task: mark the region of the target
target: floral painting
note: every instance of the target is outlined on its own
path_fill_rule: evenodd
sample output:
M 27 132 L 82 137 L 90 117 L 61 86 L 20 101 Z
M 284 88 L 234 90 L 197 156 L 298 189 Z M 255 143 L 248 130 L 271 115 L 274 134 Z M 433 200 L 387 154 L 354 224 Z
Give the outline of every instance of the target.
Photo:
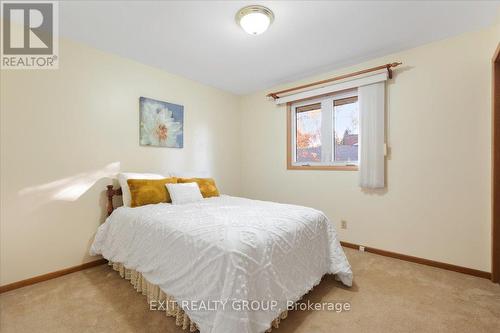
M 140 97 L 140 144 L 144 146 L 169 147 L 174 148 L 183 148 L 183 116 L 184 106 L 142 97 Z

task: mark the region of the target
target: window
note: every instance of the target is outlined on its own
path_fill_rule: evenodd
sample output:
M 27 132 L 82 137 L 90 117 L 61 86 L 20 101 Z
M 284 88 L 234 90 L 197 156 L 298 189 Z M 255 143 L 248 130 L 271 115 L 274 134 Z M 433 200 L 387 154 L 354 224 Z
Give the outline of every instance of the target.
M 295 128 L 296 134 L 296 162 L 321 162 L 321 129 L 322 111 L 320 102 L 315 104 L 302 106 L 295 109 L 295 114 L 296 124 Z
M 333 101 L 334 109 L 334 143 L 335 147 L 334 152 L 334 161 L 341 163 L 358 163 L 358 156 L 359 120 L 357 97 L 358 96 L 335 100 Z
M 324 169 L 357 170 L 359 150 L 359 116 L 357 91 L 350 91 L 330 96 L 289 104 L 288 139 L 288 169 Z

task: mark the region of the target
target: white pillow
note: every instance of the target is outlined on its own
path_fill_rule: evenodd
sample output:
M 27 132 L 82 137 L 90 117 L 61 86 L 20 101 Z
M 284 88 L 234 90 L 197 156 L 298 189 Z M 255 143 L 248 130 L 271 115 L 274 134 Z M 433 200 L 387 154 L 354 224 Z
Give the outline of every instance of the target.
M 203 199 L 201 192 L 197 183 L 193 182 L 191 183 L 187 183 L 173 184 L 169 183 L 165 184 L 172 200 L 172 204 L 176 205 L 190 203 L 199 201 Z
M 131 196 L 129 187 L 127 181 L 129 179 L 159 179 L 168 178 L 168 176 L 158 175 L 160 174 L 142 173 L 119 173 L 117 176 L 119 184 L 122 190 L 122 198 L 124 206 L 130 207 L 131 203 Z

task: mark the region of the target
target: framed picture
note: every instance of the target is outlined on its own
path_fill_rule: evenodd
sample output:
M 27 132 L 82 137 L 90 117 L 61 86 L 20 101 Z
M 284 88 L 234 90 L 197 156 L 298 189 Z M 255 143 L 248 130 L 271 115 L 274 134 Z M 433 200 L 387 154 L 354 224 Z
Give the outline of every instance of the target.
M 140 145 L 145 146 L 165 147 L 176 148 L 183 148 L 183 119 L 184 107 L 181 105 L 160 101 L 144 97 L 140 97 Z

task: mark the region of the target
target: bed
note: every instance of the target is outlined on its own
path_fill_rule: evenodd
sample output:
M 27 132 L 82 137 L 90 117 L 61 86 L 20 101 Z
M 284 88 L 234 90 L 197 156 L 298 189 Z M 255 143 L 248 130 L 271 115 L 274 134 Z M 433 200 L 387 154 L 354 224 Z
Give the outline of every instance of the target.
M 167 314 L 176 317 L 176 324 L 186 329 L 203 333 L 254 332 L 264 332 L 278 325 L 286 316 L 288 308 L 319 283 L 325 274 L 334 274 L 345 286 L 352 286 L 352 271 L 338 240 L 333 226 L 322 212 L 311 208 L 221 195 L 190 204 L 176 205 L 161 203 L 132 208 L 128 207 L 110 208 L 108 220 L 99 227 L 90 251 L 91 255 L 101 255 L 125 278 L 129 279 L 137 290 L 148 296 L 151 308 L 165 310 Z M 109 186 L 108 197 L 112 207 L 112 196 L 121 192 Z

